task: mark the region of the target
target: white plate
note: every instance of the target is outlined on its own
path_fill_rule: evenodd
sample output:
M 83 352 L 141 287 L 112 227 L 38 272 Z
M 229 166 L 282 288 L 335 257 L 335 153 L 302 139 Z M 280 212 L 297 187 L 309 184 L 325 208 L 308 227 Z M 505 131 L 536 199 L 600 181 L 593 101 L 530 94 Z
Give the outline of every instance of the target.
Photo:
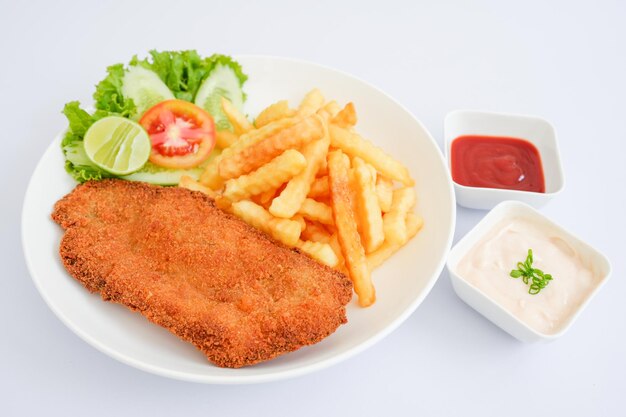
M 348 307 L 348 323 L 317 345 L 306 347 L 268 362 L 241 369 L 224 369 L 213 366 L 191 345 L 181 341 L 166 331 L 120 305 L 101 301 L 100 297 L 89 293 L 66 272 L 60 261 L 58 249 L 62 231 L 49 217 L 54 203 L 77 185 L 65 171 L 59 144 L 61 135 L 55 138 L 35 169 L 25 196 L 22 218 L 23 249 L 29 270 L 40 293 L 55 314 L 80 337 L 104 353 L 125 363 L 156 374 L 189 381 L 226 384 L 263 382 L 297 376 L 327 367 L 362 351 L 387 335 L 408 317 L 425 298 L 441 273 L 453 236 L 455 220 L 455 202 L 451 179 L 440 151 L 430 134 L 411 113 L 381 91 L 347 74 L 306 62 L 270 57 L 243 56 L 238 58 L 248 76 L 246 112 L 254 116 L 266 105 L 286 97 L 294 106 L 310 88 L 317 87 L 329 98 L 336 99 L 339 103 L 354 102 L 358 113 L 358 131 L 407 165 L 417 182 L 418 205 L 417 210 L 425 219 L 425 226 L 418 236 L 373 274 L 378 297 L 375 305 L 366 309 L 358 307 L 354 299 Z

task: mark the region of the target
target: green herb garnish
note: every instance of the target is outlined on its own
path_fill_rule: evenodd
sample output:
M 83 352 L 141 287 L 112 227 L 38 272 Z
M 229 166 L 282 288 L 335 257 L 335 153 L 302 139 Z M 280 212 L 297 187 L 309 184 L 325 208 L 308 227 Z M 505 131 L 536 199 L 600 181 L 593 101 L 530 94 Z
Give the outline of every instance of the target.
M 550 274 L 546 274 L 541 270 L 532 267 L 533 257 L 532 249 L 529 249 L 525 262 L 518 262 L 517 267 L 519 269 L 515 269 L 510 272 L 510 276 L 513 278 L 519 278 L 521 277 L 525 284 L 530 285 L 528 293 L 534 295 L 538 294 L 542 289 L 546 287 L 553 278 Z

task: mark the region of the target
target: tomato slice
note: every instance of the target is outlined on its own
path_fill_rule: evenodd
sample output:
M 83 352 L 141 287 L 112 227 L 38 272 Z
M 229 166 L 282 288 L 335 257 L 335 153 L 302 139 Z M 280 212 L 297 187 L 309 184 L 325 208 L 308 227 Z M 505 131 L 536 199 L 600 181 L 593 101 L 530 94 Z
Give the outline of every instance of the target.
M 139 122 L 149 134 L 152 144 L 152 149 L 149 160 L 159 166 L 178 169 L 195 167 L 207 159 L 215 145 L 215 129 L 213 119 L 209 113 L 192 103 L 182 100 L 174 99 L 161 102 L 146 111 Z

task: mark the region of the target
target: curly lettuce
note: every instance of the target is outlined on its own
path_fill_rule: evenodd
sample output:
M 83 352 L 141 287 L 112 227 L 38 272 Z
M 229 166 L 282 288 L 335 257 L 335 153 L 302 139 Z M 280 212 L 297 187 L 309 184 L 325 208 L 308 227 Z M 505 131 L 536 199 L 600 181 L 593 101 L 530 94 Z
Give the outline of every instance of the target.
M 96 109 L 117 114 L 124 117 L 131 118 L 136 112 L 136 107 L 132 99 L 124 97 L 122 93 L 123 78 L 125 73 L 124 64 L 117 64 L 107 67 L 107 77 L 97 84 L 95 92 L 93 96 Z
M 202 59 L 195 50 L 183 51 L 168 51 L 160 52 L 152 50 L 149 58 L 139 60 L 136 56 L 131 60 L 130 65 L 139 65 L 156 73 L 174 94 L 176 98 L 188 101 L 192 101 L 202 81 L 208 74 L 212 68 L 212 64 L 206 59 Z
M 149 58 L 139 60 L 135 55 L 129 65 L 140 65 L 147 69 L 154 71 L 164 82 L 177 98 L 188 101 L 193 102 L 197 92 L 204 80 L 218 63 L 231 67 L 237 76 L 242 86 L 248 77 L 243 73 L 242 66 L 227 55 L 215 54 L 207 58 L 202 58 L 195 50 L 175 51 L 167 51 L 159 52 L 151 49 Z

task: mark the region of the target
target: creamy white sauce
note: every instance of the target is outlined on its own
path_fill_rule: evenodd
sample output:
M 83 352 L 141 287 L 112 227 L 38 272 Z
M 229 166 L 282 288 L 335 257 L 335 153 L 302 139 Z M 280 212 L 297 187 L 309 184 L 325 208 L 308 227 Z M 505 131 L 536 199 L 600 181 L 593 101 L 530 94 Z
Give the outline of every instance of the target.
M 545 224 L 520 217 L 502 220 L 474 246 L 459 263 L 456 269 L 459 276 L 479 289 L 497 303 L 535 330 L 545 334 L 553 334 L 559 331 L 568 321 L 601 280 L 601 276 L 593 271 L 590 265 L 559 230 Z M 520 278 L 515 279 L 510 277 L 511 270 L 517 268 L 517 263 L 525 261 L 528 249 L 532 249 L 534 258 L 533 267 L 553 275 L 553 280 L 535 296 L 528 293 L 529 286 Z

